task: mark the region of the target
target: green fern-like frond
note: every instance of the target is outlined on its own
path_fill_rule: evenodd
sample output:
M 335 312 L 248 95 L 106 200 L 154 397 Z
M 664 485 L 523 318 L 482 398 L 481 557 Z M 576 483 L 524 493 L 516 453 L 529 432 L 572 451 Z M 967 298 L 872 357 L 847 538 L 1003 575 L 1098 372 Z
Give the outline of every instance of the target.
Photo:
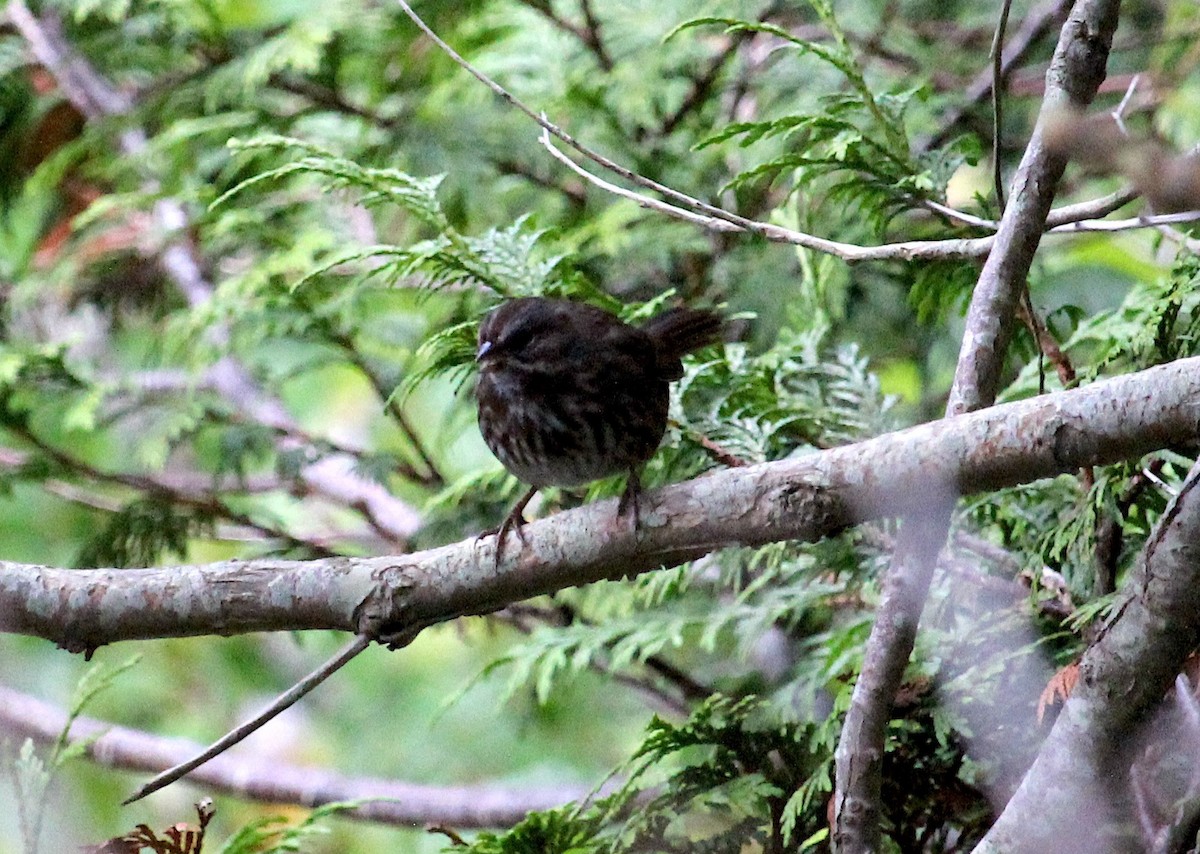
M 200 531 L 207 530 L 212 522 L 205 517 L 183 514 L 169 502 L 149 498 L 132 502 L 110 517 L 106 526 L 81 550 L 77 559 L 78 565 L 85 567 L 144 567 L 153 565 L 166 552 L 182 557 L 186 554 L 189 539 Z
M 248 140 L 231 139 L 228 146 L 236 152 L 272 151 L 276 152 L 297 151 L 303 155 L 299 159 L 259 173 L 239 183 L 211 203 L 210 210 L 223 205 L 236 195 L 260 183 L 275 181 L 302 174 L 317 175 L 326 180 L 328 188 L 355 188 L 363 193 L 362 202 L 367 205 L 394 204 L 414 215 L 428 226 L 438 231 L 448 230 L 449 225 L 435 195 L 444 176 L 415 177 L 396 169 L 366 167 L 310 142 L 274 134 L 265 134 Z

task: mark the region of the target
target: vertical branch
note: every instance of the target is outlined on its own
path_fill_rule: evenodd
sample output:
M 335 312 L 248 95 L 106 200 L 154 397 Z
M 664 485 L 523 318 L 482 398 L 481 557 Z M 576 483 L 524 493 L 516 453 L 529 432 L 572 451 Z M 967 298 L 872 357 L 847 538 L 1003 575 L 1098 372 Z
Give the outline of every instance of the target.
M 1002 213 L 1005 206 L 1005 198 L 1002 174 L 1002 144 L 1003 92 L 1004 73 L 1003 64 L 1003 45 L 1011 8 L 1011 0 L 1003 0 L 1000 17 L 995 33 L 991 51 L 992 69 L 993 145 L 993 180 L 998 208 Z
M 1046 92 L 1039 118 L 1012 183 L 1012 197 L 973 295 L 947 412 L 951 416 L 992 404 L 998 392 L 1004 358 L 1022 288 L 1040 240 L 1040 233 L 1065 165 L 1064 155 L 1049 151 L 1042 137 L 1048 119 L 1069 107 L 1080 108 L 1091 102 L 1104 76 L 1106 62 L 1116 24 L 1120 0 L 1079 0 L 1068 18 L 1046 78 Z
M 1063 27 L 1046 80 L 1046 93 L 1033 134 L 1014 178 L 1011 198 L 974 292 L 946 415 L 950 416 L 992 405 L 998 391 L 1003 361 L 1021 295 L 1066 160 L 1047 150 L 1042 138 L 1045 121 L 1068 105 L 1080 107 L 1090 102 L 1102 81 L 1119 11 L 1119 0 L 1077 0 Z M 882 762 L 889 709 L 915 641 L 916 631 L 938 554 L 949 527 L 954 497 L 945 495 L 941 501 L 931 502 L 922 516 L 909 516 L 901 532 L 900 543 L 884 584 L 882 598 L 866 648 L 862 671 L 856 684 L 836 754 L 833 843 L 837 852 L 868 852 L 880 849 Z

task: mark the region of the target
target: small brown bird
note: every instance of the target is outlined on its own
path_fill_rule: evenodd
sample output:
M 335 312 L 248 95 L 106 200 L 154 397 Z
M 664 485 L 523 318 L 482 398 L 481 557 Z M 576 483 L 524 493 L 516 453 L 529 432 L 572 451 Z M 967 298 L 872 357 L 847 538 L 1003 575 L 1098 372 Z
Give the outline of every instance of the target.
M 683 376 L 681 356 L 718 341 L 722 320 L 715 312 L 674 307 L 636 327 L 610 313 L 588 304 L 547 298 L 522 298 L 508 301 L 489 313 L 480 327 L 476 360 L 480 366 L 476 389 L 479 424 L 484 440 L 507 470 L 530 487 L 495 532 L 498 555 L 510 530 L 522 538 L 523 510 L 536 492 L 545 486 L 576 486 L 620 472 L 628 473 L 627 485 L 618 505 L 618 516 L 632 508 L 634 527 L 638 526 L 639 471 L 656 450 L 667 427 L 669 382 Z

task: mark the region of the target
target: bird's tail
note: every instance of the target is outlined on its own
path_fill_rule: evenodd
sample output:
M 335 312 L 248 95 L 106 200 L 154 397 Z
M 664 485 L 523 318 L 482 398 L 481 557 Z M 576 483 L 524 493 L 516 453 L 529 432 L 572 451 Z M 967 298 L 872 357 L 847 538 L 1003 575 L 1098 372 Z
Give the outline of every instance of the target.
M 646 321 L 641 327 L 654 341 L 658 350 L 658 359 L 660 370 L 666 379 L 674 379 L 682 376 L 682 367 L 679 360 L 684 355 L 716 342 L 719 338 L 722 326 L 722 318 L 715 311 L 677 307 L 668 310 Z

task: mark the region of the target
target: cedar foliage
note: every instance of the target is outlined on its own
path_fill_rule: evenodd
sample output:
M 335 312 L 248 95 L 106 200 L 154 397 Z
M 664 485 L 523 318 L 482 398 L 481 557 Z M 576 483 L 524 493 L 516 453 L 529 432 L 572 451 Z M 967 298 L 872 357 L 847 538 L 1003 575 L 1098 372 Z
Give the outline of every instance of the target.
M 643 479 L 649 487 L 698 475 L 723 461 L 773 461 L 874 436 L 940 413 L 958 343 L 958 320 L 979 266 L 973 259 L 852 266 L 807 250 L 695 229 L 586 186 L 538 147 L 535 127 L 438 53 L 391 3 L 298 4 L 56 0 L 39 9 L 62 17 L 66 41 L 132 100 L 129 114 L 84 123 L 11 27 L 0 30 L 0 282 L 5 287 L 0 326 L 0 490 L 13 506 L 31 497 L 57 528 L 51 546 L 9 534 L 13 557 L 86 566 L 144 566 L 177 557 L 388 553 L 469 537 L 500 519 L 519 488 L 480 447 L 469 393 L 475 329 L 481 315 L 505 297 L 538 294 L 588 300 L 636 319 L 674 300 L 725 304 L 739 339 L 691 358 L 672 402 L 672 429 Z M 945 203 L 986 219 L 999 216 L 987 176 L 987 104 L 963 104 L 964 85 L 980 72 L 993 25 L 990 8 L 812 0 L 807 3 L 599 3 L 593 41 L 575 3 L 425 3 L 418 11 L 465 56 L 589 145 L 648 177 L 748 216 L 859 244 L 984 234 L 927 206 Z M 468 838 L 468 852 L 827 850 L 833 752 L 858 669 L 893 531 L 884 524 L 823 542 L 728 549 L 689 565 L 529 602 L 491 620 L 497 636 L 477 637 L 480 682 L 508 701 L 495 715 L 546 717 L 635 685 L 650 701 L 609 794 Z M 953 554 L 969 571 L 943 573 L 889 729 L 885 829 L 894 850 L 970 850 L 1047 727 L 1053 705 L 1018 677 L 1031 660 L 1069 667 L 1112 598 L 1097 583 L 1097 533 L 1114 520 L 1122 533 L 1108 573 L 1121 577 L 1167 502 L 1164 487 L 1137 479 L 1147 461 L 1134 461 L 964 500 Z M 1200 264 L 1187 245 L 1136 232 L 1055 239 L 1030 278 L 1032 302 L 1081 382 L 1200 353 Z M 1197 131 L 1185 107 L 1198 90 L 1181 0 L 1130 12 L 1114 67 L 1149 70 L 1169 97 L 1134 112 L 1130 125 L 1186 149 Z M 334 456 L 414 509 L 419 523 L 403 538 L 304 482 L 307 467 Z M 1062 386 L 1022 329 L 1006 366 L 1007 400 Z M 158 259 L 170 239 L 184 240 L 212 287 L 201 299 L 183 292 Z M 267 654 L 252 648 L 210 664 L 242 691 L 273 670 Z M 1027 138 L 1038 99 L 1010 97 L 1003 131 L 1006 170 Z M 1117 186 L 1117 178 L 1071 170 L 1059 200 L 1092 198 Z M 616 481 L 544 496 L 541 514 L 620 491 Z M 1157 454 L 1155 476 L 1169 488 L 1189 467 L 1194 448 Z M 258 388 L 242 398 L 223 392 L 213 377 L 232 358 Z M 1051 26 L 1022 63 L 1022 81 L 1038 81 L 1057 34 Z M 189 218 L 184 231 L 164 235 L 154 204 L 178 200 Z M 1064 578 L 1070 621 L 1047 609 L 1046 573 Z M 578 743 L 579 767 L 598 786 L 609 754 Z M 120 153 L 119 134 L 133 125 L 146 131 L 143 157 Z M 8 760 L 22 781 L 40 766 L 27 750 Z M 428 851 L 430 842 L 407 836 L 387 844 Z M 970 538 L 1005 549 L 1006 559 L 970 546 Z M 243 840 L 270 825 L 244 817 Z M 262 416 L 277 401 L 290 419 Z

